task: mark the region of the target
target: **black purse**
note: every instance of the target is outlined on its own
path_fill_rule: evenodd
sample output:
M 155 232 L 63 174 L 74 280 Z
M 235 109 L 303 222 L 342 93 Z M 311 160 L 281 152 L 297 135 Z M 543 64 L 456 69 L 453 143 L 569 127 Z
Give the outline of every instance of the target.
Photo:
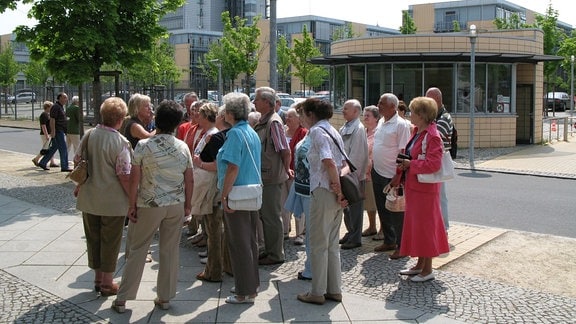
M 357 169 L 352 163 L 342 149 L 336 140 L 329 131 L 322 127 L 320 127 L 330 136 L 344 157 L 347 163 L 350 172 L 345 173 L 340 175 L 340 183 L 341 191 L 343 195 L 348 202 L 349 205 L 351 205 L 365 199 L 364 192 L 360 187 L 360 182 L 358 177 L 355 172 Z

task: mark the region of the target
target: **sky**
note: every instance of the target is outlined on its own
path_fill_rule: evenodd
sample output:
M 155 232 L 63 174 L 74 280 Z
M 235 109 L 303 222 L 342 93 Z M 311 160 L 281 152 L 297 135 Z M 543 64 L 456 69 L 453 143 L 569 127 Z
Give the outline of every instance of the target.
M 306 15 L 314 15 L 379 26 L 397 29 L 401 26 L 401 12 L 408 9 L 409 5 L 436 2 L 446 2 L 441 0 L 355 0 L 351 1 L 337 0 L 277 0 L 277 14 L 278 18 Z M 550 2 L 554 10 L 559 11 L 559 20 L 576 27 L 576 16 L 569 15 L 572 9 L 571 4 L 573 0 L 508 0 L 512 2 L 539 13 L 545 13 Z M 8 10 L 0 15 L 0 35 L 10 34 L 17 25 L 31 25 L 35 23 L 26 17 L 30 5 L 20 5 L 17 10 L 13 11 Z

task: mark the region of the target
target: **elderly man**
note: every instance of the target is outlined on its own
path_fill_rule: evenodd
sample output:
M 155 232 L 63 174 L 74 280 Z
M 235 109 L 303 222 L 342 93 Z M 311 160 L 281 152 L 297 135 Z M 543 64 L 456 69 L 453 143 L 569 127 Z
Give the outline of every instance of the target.
M 398 98 L 394 94 L 386 93 L 379 98 L 378 107 L 380 113 L 383 118 L 380 120 L 374 136 L 373 155 L 373 167 L 371 172 L 373 188 L 378 212 L 384 235 L 384 243 L 374 248 L 374 251 L 379 252 L 394 250 L 396 251 L 389 257 L 394 260 L 401 257 L 399 253 L 399 245 L 401 241 L 403 222 L 403 212 L 392 212 L 385 208 L 386 194 L 382 193 L 385 186 L 392 182 L 396 183 L 400 181 L 396 174 L 396 159 L 398 154 L 403 152 L 410 138 L 410 126 L 398 115 L 397 110 L 399 102 Z
M 345 125 L 341 127 L 339 131 L 342 137 L 344 144 L 344 150 L 352 163 L 357 169 L 354 173 L 358 176 L 360 183 L 360 189 L 363 193 L 366 180 L 366 174 L 368 163 L 368 148 L 366 131 L 364 125 L 361 123 L 359 118 L 362 112 L 362 107 L 359 101 L 354 98 L 345 102 L 342 112 L 343 116 L 346 121 Z M 362 246 L 363 213 L 364 209 L 364 203 L 363 200 L 351 205 L 344 209 L 344 221 L 347 232 L 340 241 L 341 249 L 352 249 Z
M 66 111 L 67 123 L 67 132 L 66 136 L 67 142 L 67 148 L 69 152 L 69 156 L 73 156 L 79 147 L 80 137 L 83 133 L 82 120 L 82 112 L 79 106 L 79 96 L 73 96 L 71 100 L 71 104 L 67 107 Z
M 442 98 L 442 92 L 437 87 L 431 87 L 426 91 L 426 96 L 436 101 L 438 108 L 438 113 L 436 119 L 437 128 L 443 141 L 445 150 L 450 150 L 451 146 L 451 141 L 454 125 L 450 114 L 444 106 Z M 447 231 L 449 227 L 448 208 L 448 200 L 446 192 L 446 183 L 442 181 L 440 194 L 441 208 L 445 228 Z
M 265 245 L 263 258 L 260 259 L 259 264 L 265 265 L 284 263 L 283 236 L 282 207 L 284 202 L 280 200 L 282 193 L 282 187 L 287 179 L 293 178 L 293 173 L 290 169 L 290 160 L 291 156 L 288 142 L 286 138 L 281 117 L 275 112 L 276 100 L 276 93 L 272 88 L 266 87 L 256 88 L 254 103 L 257 111 L 261 113 L 261 118 L 254 128 L 258 134 L 262 143 L 261 160 L 261 173 L 263 185 L 263 202 L 260 211 L 260 217 L 262 221 Z

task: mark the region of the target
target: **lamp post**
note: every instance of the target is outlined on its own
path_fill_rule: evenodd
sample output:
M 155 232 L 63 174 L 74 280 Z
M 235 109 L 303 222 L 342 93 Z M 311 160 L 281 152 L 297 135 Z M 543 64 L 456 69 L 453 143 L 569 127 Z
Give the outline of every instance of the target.
M 472 24 L 469 29 L 469 35 L 471 47 L 470 60 L 470 91 L 469 95 L 470 123 L 469 146 L 469 162 L 471 170 L 475 170 L 474 159 L 474 124 L 475 102 L 475 48 L 477 35 L 476 30 L 476 25 Z
M 571 55 L 571 79 L 570 85 L 571 83 L 570 92 L 570 107 L 571 115 L 575 114 L 574 113 L 574 66 L 575 56 L 573 55 Z
M 223 89 L 222 70 L 222 64 L 220 60 L 218 59 L 213 59 L 209 61 L 217 64 L 218 68 L 218 98 L 219 106 L 222 106 Z

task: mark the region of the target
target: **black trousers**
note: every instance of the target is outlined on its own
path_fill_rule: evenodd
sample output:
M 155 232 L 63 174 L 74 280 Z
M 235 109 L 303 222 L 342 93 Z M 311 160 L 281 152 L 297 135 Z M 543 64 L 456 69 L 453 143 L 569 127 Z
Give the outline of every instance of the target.
M 386 178 L 380 175 L 372 168 L 371 174 L 374 193 L 378 214 L 382 227 L 384 238 L 384 244 L 395 244 L 400 246 L 402 236 L 404 212 L 392 212 L 386 209 L 385 204 L 386 200 L 386 196 L 383 192 L 384 187 L 391 181 L 391 178 Z

